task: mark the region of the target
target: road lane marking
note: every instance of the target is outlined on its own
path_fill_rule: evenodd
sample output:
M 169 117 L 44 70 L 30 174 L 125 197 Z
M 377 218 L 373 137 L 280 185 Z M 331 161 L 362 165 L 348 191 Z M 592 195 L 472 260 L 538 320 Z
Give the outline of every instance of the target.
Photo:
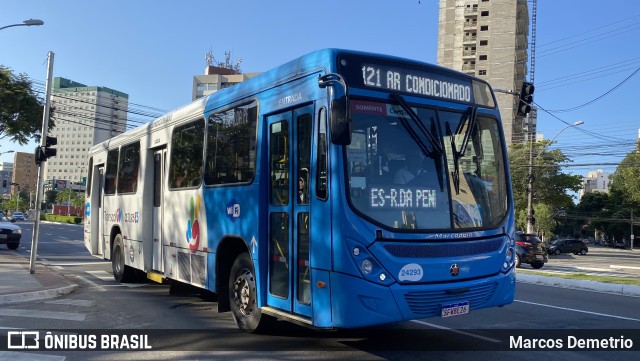
M 113 275 L 108 272 L 100 270 L 101 271 L 84 271 L 87 273 L 95 277 L 104 281 L 114 281 Z
M 494 343 L 501 343 L 502 341 L 495 339 L 475 334 L 459 330 L 454 329 L 439 325 L 418 320 L 411 320 L 411 322 L 417 323 L 423 325 L 456 333 L 480 339 L 486 341 Z
M 76 321 L 85 321 L 85 314 L 68 312 L 47 311 L 43 311 L 24 309 L 15 309 L 5 308 L 0 310 L 0 315 L 5 316 L 21 317 L 40 318 L 54 319 Z
M 589 311 L 570 308 L 538 303 L 526 301 L 518 300 L 514 300 L 514 302 L 518 302 L 526 304 L 534 305 L 544 307 L 552 308 L 562 310 L 575 312 L 588 314 L 593 315 L 606 317 L 619 319 L 633 321 L 640 322 L 640 319 L 614 315 L 608 314 Z
M 44 303 L 51 304 L 60 304 L 64 305 L 83 306 L 88 307 L 93 306 L 94 302 L 90 300 L 74 300 L 68 299 L 70 300 L 61 299 L 63 300 L 58 300 L 48 301 Z
M 90 285 L 92 288 L 100 292 L 106 292 L 107 290 L 107 289 L 100 285 L 81 276 L 74 276 L 78 279 L 82 282 L 83 282 Z
M 610 265 L 610 268 L 613 269 L 627 269 L 640 270 L 640 267 L 631 266 L 619 265 Z
M 51 263 L 48 265 L 53 266 L 61 267 L 70 266 L 83 266 L 92 265 L 90 266 L 97 265 L 110 265 L 110 263 L 98 261 L 94 261 L 92 262 L 85 262 L 65 263 Z

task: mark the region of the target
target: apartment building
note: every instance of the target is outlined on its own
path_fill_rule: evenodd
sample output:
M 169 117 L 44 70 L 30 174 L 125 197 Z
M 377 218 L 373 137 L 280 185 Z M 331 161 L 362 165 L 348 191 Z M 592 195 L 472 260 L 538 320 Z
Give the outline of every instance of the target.
M 127 123 L 128 101 L 128 94 L 102 86 L 88 86 L 69 79 L 58 77 L 53 79 L 51 104 L 52 108 L 52 118 L 55 122 L 55 126 L 48 135 L 57 138 L 57 155 L 48 159 L 44 178 L 47 185 L 55 181 L 62 180 L 79 184 L 86 175 L 86 168 L 88 164 L 87 155 L 89 149 L 92 145 L 108 139 L 125 131 Z
M 596 169 L 588 172 L 587 176 L 583 178 L 582 187 L 578 193 L 579 200 L 587 193 L 599 192 L 608 193 L 609 189 L 610 182 L 609 177 L 610 174 L 606 172 L 602 169 Z
M 517 115 L 518 96 L 509 93 L 519 92 L 527 74 L 527 59 L 529 24 L 529 12 L 526 0 L 440 0 L 440 5 L 437 60 L 439 65 L 466 73 L 487 80 L 496 91 L 496 96 L 502 119 L 507 144 L 520 143 L 527 140 L 527 134 L 536 135 L 535 119 L 535 109 L 529 116 L 528 124 L 525 123 L 525 117 Z

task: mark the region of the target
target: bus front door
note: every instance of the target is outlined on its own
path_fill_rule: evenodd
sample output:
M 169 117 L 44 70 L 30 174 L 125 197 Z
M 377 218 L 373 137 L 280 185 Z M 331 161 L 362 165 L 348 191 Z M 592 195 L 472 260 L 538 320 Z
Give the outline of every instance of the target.
M 310 253 L 309 220 L 311 215 L 309 189 L 310 177 L 313 106 L 306 106 L 268 117 L 269 145 L 269 213 L 268 217 L 269 247 L 269 272 L 267 301 L 270 306 L 305 317 L 311 317 Z

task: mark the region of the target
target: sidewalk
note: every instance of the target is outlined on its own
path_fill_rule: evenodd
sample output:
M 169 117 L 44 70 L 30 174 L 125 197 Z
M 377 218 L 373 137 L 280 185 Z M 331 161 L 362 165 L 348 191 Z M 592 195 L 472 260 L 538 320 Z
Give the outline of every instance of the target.
M 69 281 L 56 270 L 55 270 L 36 261 L 35 274 L 30 274 L 29 270 L 30 266 L 30 260 L 22 255 L 16 254 L 9 250 L 4 249 L 0 249 L 0 305 L 5 304 L 31 301 L 56 297 L 73 292 L 79 286 Z

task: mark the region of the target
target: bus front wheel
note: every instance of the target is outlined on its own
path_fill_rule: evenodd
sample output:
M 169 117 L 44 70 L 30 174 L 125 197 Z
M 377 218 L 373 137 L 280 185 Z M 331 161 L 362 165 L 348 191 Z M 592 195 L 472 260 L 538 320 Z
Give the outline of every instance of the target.
M 234 320 L 240 329 L 249 332 L 255 332 L 264 329 L 269 316 L 263 315 L 257 304 L 257 295 L 256 282 L 254 268 L 248 253 L 241 253 L 235 260 L 232 266 L 229 279 L 229 301 Z
M 113 247 L 111 256 L 112 266 L 114 278 L 117 282 L 122 283 L 128 282 L 132 281 L 133 277 L 133 272 L 134 270 L 125 265 L 125 255 L 122 238 L 121 234 L 117 234 L 113 242 Z

